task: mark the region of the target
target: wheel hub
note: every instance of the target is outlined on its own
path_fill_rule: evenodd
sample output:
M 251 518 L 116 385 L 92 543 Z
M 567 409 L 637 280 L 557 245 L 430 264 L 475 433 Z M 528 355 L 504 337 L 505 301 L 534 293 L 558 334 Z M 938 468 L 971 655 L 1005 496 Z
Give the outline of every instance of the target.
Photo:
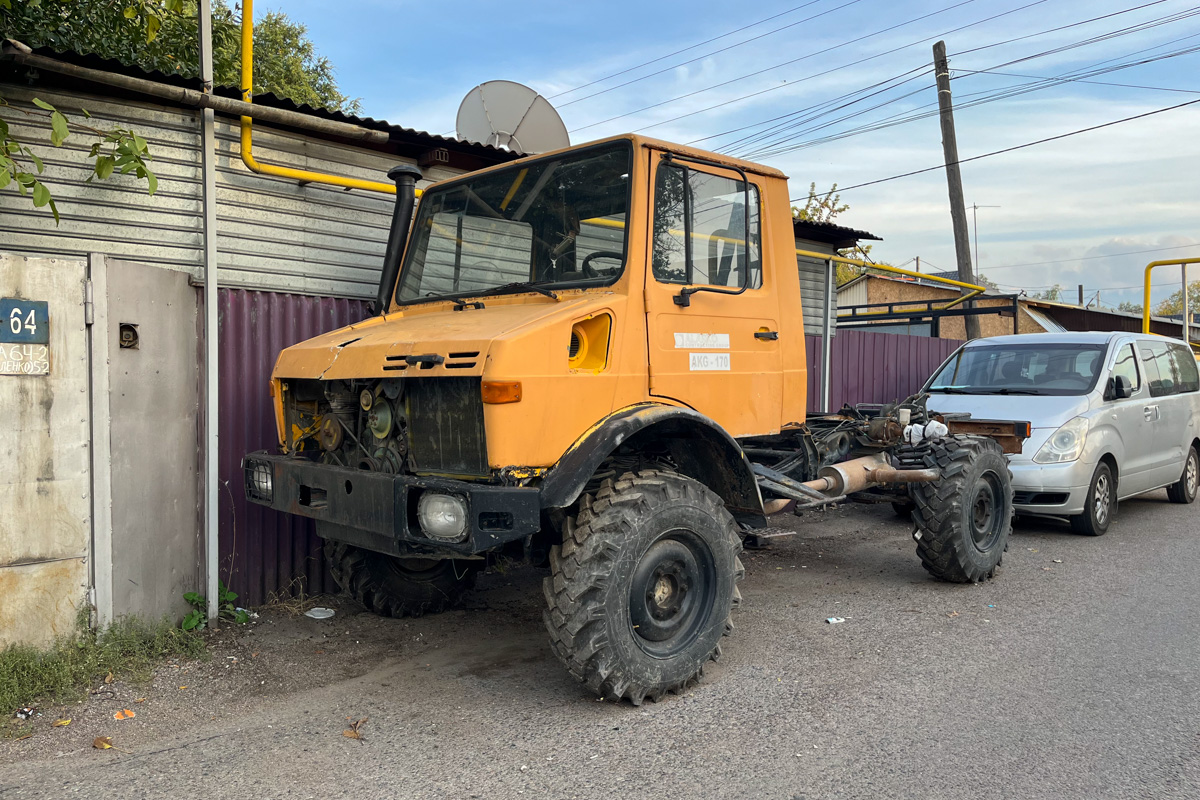
M 1097 481 L 1095 495 L 1095 517 L 1097 522 L 1103 525 L 1108 518 L 1111 505 L 1111 483 L 1106 475 L 1101 475 Z
M 976 548 L 981 552 L 988 552 L 1001 534 L 1004 526 L 1000 511 L 1000 493 L 998 477 L 989 473 L 982 477 L 977 486 L 970 507 L 970 523 L 972 539 Z
M 629 592 L 630 623 L 637 642 L 648 654 L 665 658 L 677 653 L 692 642 L 707 621 L 716 589 L 716 580 L 711 557 L 702 541 L 692 533 L 684 531 L 672 531 L 653 543 L 641 557 L 633 574 Z

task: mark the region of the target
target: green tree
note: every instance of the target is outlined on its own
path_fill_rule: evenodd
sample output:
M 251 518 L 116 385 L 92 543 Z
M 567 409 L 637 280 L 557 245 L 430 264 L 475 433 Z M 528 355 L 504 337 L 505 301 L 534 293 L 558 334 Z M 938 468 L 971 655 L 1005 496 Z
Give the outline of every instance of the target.
M 849 205 L 840 203 L 840 195 L 836 195 L 837 183 L 833 184 L 828 192 L 821 194 L 817 193 L 815 182 L 811 182 L 805 205 L 802 207 L 792 206 L 793 218 L 811 222 L 830 222 L 836 217 L 849 209 Z
M 199 75 L 198 8 L 197 0 L 22 0 L 0 0 L 0 38 L 14 38 L 30 46 L 95 54 L 147 69 L 193 77 Z M 360 102 L 339 92 L 331 63 L 316 52 L 304 26 L 291 21 L 284 13 L 268 13 L 255 28 L 256 61 L 254 93 L 271 92 L 297 102 L 352 113 L 360 112 Z M 89 159 L 93 168 L 87 180 L 105 179 L 114 173 L 131 174 L 145 180 L 149 194 L 156 192 L 157 180 L 148 163 L 153 158 L 144 139 L 136 131 L 117 127 L 100 128 L 78 121 L 41 99 L 34 98 L 35 110 L 12 106 L 0 94 L 0 111 L 43 119 L 50 126 L 52 146 L 58 147 L 73 134 L 90 138 Z M 12 134 L 9 123 L 0 115 L 0 190 L 12 187 L 39 208 L 48 207 L 58 224 L 59 212 L 49 188 L 40 180 L 45 167 L 39 153 Z M 236 87 L 240 73 L 240 22 L 225 0 L 213 0 L 214 81 Z M 77 115 L 90 118 L 82 107 Z
M 1142 314 L 1144 307 L 1142 304 L 1128 301 L 1123 301 L 1117 306 L 1117 310 L 1124 312 L 1131 313 Z
M 1157 305 L 1154 309 L 1155 314 L 1163 315 L 1182 314 L 1183 310 L 1183 292 L 1182 287 Z M 1188 288 L 1188 304 L 1190 313 L 1200 313 L 1200 282 L 1190 282 Z M 1141 311 L 1143 307 L 1139 305 L 1137 311 Z
M 1064 289 L 1061 285 L 1056 284 L 1051 287 L 1042 291 L 1030 295 L 1031 298 L 1051 302 L 1061 302 L 1062 300 Z
M 13 4 L 11 0 L 0 0 L 0 34 L 31 46 L 90 53 L 148 70 L 191 77 L 199 76 L 198 0 L 27 0 Z M 361 102 L 340 92 L 332 63 L 318 53 L 304 26 L 280 12 L 269 12 L 255 23 L 255 94 L 272 93 L 298 103 L 351 113 L 361 112 Z M 240 82 L 240 16 L 227 0 L 212 0 L 214 81 L 219 85 L 237 88 Z

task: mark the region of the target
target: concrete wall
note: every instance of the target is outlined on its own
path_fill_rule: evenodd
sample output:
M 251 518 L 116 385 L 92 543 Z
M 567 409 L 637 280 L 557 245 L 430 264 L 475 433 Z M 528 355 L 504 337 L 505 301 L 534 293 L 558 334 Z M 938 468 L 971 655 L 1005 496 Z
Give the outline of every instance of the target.
M 200 339 L 198 333 L 199 290 L 189 284 L 186 273 L 143 264 L 106 260 L 106 293 L 95 302 L 107 304 L 97 317 L 106 320 L 105 330 L 93 333 L 106 339 L 108 354 L 108 428 L 111 488 L 112 616 L 135 615 L 154 619 L 166 614 L 178 619 L 188 608 L 181 594 L 200 589 L 202 560 L 199 455 Z M 137 324 L 138 347 L 120 347 L 120 324 Z
M 16 642 L 44 645 L 73 630 L 79 605 L 86 597 L 89 568 L 90 507 L 88 353 L 84 311 L 85 263 L 77 260 L 39 259 L 0 254 L 0 297 L 16 297 L 49 302 L 49 375 L 0 375 L 0 648 Z

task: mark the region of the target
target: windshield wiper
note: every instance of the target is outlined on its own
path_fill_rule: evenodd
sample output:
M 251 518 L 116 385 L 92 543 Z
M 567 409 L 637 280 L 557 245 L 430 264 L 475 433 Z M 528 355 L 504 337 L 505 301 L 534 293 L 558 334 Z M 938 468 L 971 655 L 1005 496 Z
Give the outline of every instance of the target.
M 1016 388 L 1012 388 L 1004 387 L 1006 388 L 1001 388 L 995 391 L 996 394 L 1007 395 L 1013 394 L 1030 395 L 1041 395 L 1042 393 L 1036 390 Z
M 970 395 L 1030 395 L 1041 396 L 1042 392 L 1029 389 L 1003 387 L 997 389 L 977 388 L 973 389 L 961 387 L 931 387 L 929 391 L 939 393 Z
M 931 392 L 953 394 L 970 394 L 973 393 L 959 387 L 947 386 L 949 387 L 932 387 L 927 391 Z
M 526 281 L 524 282 L 515 282 L 502 285 L 486 291 L 486 294 L 492 295 L 514 293 L 524 291 L 532 291 L 543 295 L 553 299 L 558 300 L 558 294 L 542 285 L 548 281 Z

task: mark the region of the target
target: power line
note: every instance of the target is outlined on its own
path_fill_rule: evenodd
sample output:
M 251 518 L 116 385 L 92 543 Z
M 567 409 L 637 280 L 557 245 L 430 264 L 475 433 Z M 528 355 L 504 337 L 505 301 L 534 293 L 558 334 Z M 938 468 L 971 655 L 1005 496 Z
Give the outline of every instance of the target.
M 1167 0 L 1153 0 L 1152 2 L 1084 20 L 1034 33 L 981 46 L 954 53 L 950 57 L 954 58 L 971 53 L 980 51 L 1064 30 L 1098 21 L 1145 8 L 1151 6 L 1160 4 Z
M 669 119 L 643 126 L 637 130 L 643 131 L 730 105 L 814 78 L 820 77 L 888 55 L 928 41 L 934 38 L 938 38 L 1021 11 L 1048 1 L 1049 0 L 1036 0 L 1023 6 L 982 19 L 936 35 L 922 39 L 818 73 L 784 84 L 770 87 Z
M 893 122 L 888 120 L 896 120 L 896 116 L 890 117 L 878 122 L 832 136 L 808 142 L 803 142 L 793 147 L 781 148 L 782 145 L 804 133 L 811 133 L 822 128 L 827 127 L 838 122 L 826 123 L 816 128 L 811 128 L 790 136 L 778 136 L 767 146 L 762 147 L 757 150 L 748 152 L 744 157 L 761 158 L 773 155 L 778 155 L 791 150 L 835 140 L 851 135 L 855 135 L 859 132 L 867 132 L 928 117 L 937 112 L 916 115 Z M 1083 40 L 1048 51 L 1027 56 L 1016 61 L 1024 61 L 1036 59 L 1052 53 L 1060 52 L 1118 36 L 1126 35 L 1160 25 L 1178 21 L 1187 17 L 1200 13 L 1199 9 L 1192 9 L 1171 14 L 1131 26 L 1114 30 L 1100 36 Z M 1068 25 L 1049 29 L 1020 38 L 1028 38 L 1083 25 L 1114 15 L 1114 14 L 1075 22 Z M 1173 43 L 1195 37 L 1193 35 L 1130 53 L 1122 57 L 1127 58 L 1140 53 L 1152 51 Z M 813 120 L 800 120 L 791 124 L 783 124 L 774 126 L 776 132 L 780 134 L 783 130 L 792 129 Z M 1024 90 L 1010 88 L 1002 91 L 1001 95 L 997 95 L 990 99 L 1003 99 L 1003 92 L 1014 92 L 1013 96 L 1026 91 L 1033 91 L 1043 87 L 1036 87 Z M 1057 80 L 1061 82 L 1090 76 L 1082 75 L 1073 78 L 1068 78 L 1072 72 L 1079 72 L 1079 70 L 1074 70 L 1066 73 L 1058 79 L 1043 79 L 1047 80 Z M 1090 74 L 1095 75 L 1134 65 L 1130 64 L 1111 69 L 1100 69 Z M 841 121 L 867 113 L 872 109 L 867 110 L 848 116 Z M 1108 59 L 1093 65 L 1097 67 L 1118 59 Z M 1146 7 L 1147 6 L 1139 6 L 1119 13 L 1124 13 Z M 995 65 L 989 69 L 996 69 L 1014 61 L 999 65 Z M 923 108 L 935 105 L 933 102 L 917 108 Z M 988 45 L 974 49 L 979 50 L 986 49 L 992 45 Z M 973 104 L 979 104 L 991 100 L 980 100 Z M 1145 5 L 1154 5 L 1162 0 L 1156 0 L 1156 2 Z M 903 98 L 894 98 L 891 102 L 895 102 Z M 750 138 L 762 138 L 757 134 Z M 882 103 L 878 108 L 889 103 Z M 1148 59 L 1145 63 L 1155 59 Z
M 852 5 L 862 2 L 862 0 L 849 0 L 841 5 L 799 21 L 789 24 L 736 44 L 719 49 L 706 54 L 642 76 L 628 81 L 562 104 L 560 107 L 565 107 L 642 81 L 687 65 L 740 46 L 788 28 L 796 26 L 835 12 Z M 975 2 L 975 0 L 965 0 L 965 2 Z
M 577 131 L 614 121 L 681 100 L 753 77 L 855 44 L 868 39 L 977 1 L 977 0 L 962 0 L 955 4 L 858 37 L 781 63 L 687 93 L 597 122 L 574 129 Z
M 1071 263 L 1077 261 L 1120 257 L 1170 251 L 1181 249 L 1200 247 L 1200 242 L 1191 244 L 1118 253 L 1054 260 L 996 266 L 986 268 L 990 270 L 1007 269 L 1063 263 Z
M 1192 94 L 1200 94 L 1200 90 L 1193 90 L 1177 88 L 1099 81 L 1086 80 L 1081 79 L 1071 79 L 1072 81 L 1091 85 L 1095 85 L 1124 88 Z M 1022 78 L 1040 81 L 1054 81 L 1060 79 L 1014 73 L 1000 72 L 993 70 L 972 70 L 958 68 L 957 72 L 969 74 L 980 74 Z M 1139 64 L 1150 62 L 1139 62 Z
M 769 147 L 763 147 L 741 157 L 759 160 L 797 150 L 803 149 L 932 117 L 937 114 L 937 110 L 921 111 L 936 104 L 932 102 L 924 104 L 910 111 L 896 114 L 871 123 L 819 138 L 788 144 L 789 139 L 794 140 L 800 135 L 817 131 L 836 122 L 826 123 L 777 140 Z M 1081 80 L 1085 78 L 1190 54 L 1200 50 L 1198 46 L 1159 55 L 1154 57 L 1087 71 L 1074 70 L 1077 74 L 1066 73 L 1062 76 L 1028 83 L 991 92 L 980 92 L 963 96 L 979 98 L 966 103 L 955 104 L 957 111 Z M 859 112 L 845 118 L 862 115 L 867 112 Z M 1098 63 L 1107 63 L 1115 59 L 1109 59 Z M 1195 35 L 1183 38 L 1195 38 Z M 1160 45 L 1150 49 L 1159 49 Z
M 966 163 L 997 155 L 1002 154 L 1100 129 L 1193 105 L 1200 103 L 1200 99 L 1183 103 L 1073 131 L 982 154 L 959 160 L 959 164 Z M 839 187 L 838 191 L 842 192 L 942 169 L 946 166 L 944 163 L 934 166 L 846 187 Z M 799 202 L 796 197 L 789 202 Z
M 628 73 L 705 45 L 736 34 L 815 4 L 822 0 L 811 0 L 803 4 L 712 38 L 697 43 L 673 52 L 591 81 L 553 95 L 549 99 L 553 99 Z M 784 28 L 779 28 L 767 33 L 774 33 Z

